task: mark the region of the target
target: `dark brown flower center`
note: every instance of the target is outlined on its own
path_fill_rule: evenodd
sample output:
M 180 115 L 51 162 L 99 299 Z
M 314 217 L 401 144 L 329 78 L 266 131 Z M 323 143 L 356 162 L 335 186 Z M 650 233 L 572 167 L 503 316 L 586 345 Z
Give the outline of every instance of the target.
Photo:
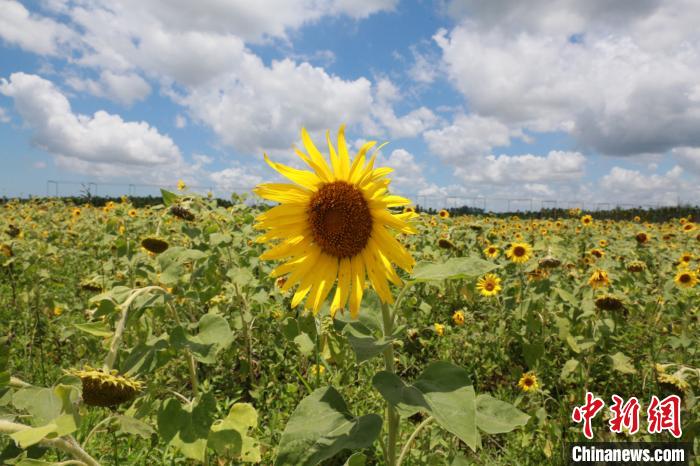
M 312 198 L 309 206 L 308 217 L 314 240 L 325 253 L 340 258 L 353 257 L 362 251 L 370 238 L 373 222 L 369 207 L 361 191 L 351 184 L 344 181 L 335 181 L 322 186 Z
M 524 385 L 529 387 L 533 385 L 534 384 L 534 380 L 530 378 L 525 378 L 524 383 Z
M 691 276 L 688 274 L 683 274 L 679 277 L 679 281 L 682 283 L 689 283 L 691 280 Z
M 495 287 L 495 284 L 492 282 L 487 282 L 484 288 L 488 291 L 493 291 Z
M 526 251 L 524 247 L 520 246 L 516 246 L 513 251 L 514 256 L 519 257 L 521 257 L 525 255 Z

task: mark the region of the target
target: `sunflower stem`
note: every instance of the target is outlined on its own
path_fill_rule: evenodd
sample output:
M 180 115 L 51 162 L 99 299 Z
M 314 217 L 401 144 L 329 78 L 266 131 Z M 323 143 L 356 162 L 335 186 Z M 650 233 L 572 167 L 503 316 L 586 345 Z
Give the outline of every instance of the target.
M 387 423 L 388 433 L 386 445 L 386 461 L 388 466 L 396 466 L 396 446 L 399 430 L 399 416 L 394 406 L 388 403 L 387 410 Z M 384 329 L 384 334 L 385 338 L 389 338 L 393 334 L 394 316 L 386 303 L 381 304 Z M 384 351 L 385 369 L 391 373 L 395 373 L 395 367 L 393 346 L 391 343 Z

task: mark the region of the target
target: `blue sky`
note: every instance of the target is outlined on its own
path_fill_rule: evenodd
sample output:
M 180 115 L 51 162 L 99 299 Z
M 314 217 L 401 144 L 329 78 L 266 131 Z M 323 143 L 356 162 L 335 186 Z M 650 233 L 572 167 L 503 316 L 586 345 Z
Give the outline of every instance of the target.
M 284 0 L 248 1 L 122 0 L 54 0 L 32 1 L 0 0 L 0 159 L 0 195 L 45 195 L 48 180 L 97 182 L 101 193 L 126 194 L 129 184 L 173 186 L 179 178 L 224 196 L 276 177 L 262 162 L 262 153 L 289 164 L 297 164 L 290 146 L 298 143 L 300 126 L 306 126 L 321 146 L 327 129 L 334 133 L 344 124 L 354 147 L 369 139 L 392 142 L 381 153 L 381 163 L 395 168 L 394 189 L 423 203 L 480 204 L 479 197 L 532 199 L 536 208 L 542 201 L 601 203 L 662 204 L 700 201 L 700 34 L 691 18 L 700 16 L 700 5 L 692 0 L 627 2 L 519 1 Z M 77 193 L 82 186 L 62 184 L 61 194 Z M 154 190 L 138 186 L 134 192 L 145 194 Z

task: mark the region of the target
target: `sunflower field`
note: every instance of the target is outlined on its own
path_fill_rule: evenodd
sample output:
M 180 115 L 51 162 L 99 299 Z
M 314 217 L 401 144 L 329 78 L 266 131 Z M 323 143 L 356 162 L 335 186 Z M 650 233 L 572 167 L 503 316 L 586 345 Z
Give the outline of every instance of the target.
M 255 191 L 270 203 L 255 205 L 236 195 L 230 208 L 221 206 L 215 198 L 194 194 L 182 183 L 176 192 L 162 191 L 162 204 L 137 209 L 127 197 L 96 207 L 52 199 L 6 202 L 0 209 L 0 465 L 174 465 L 178 464 L 349 465 L 459 465 L 566 464 L 566 444 L 586 439 L 572 416 L 589 391 L 609 403 L 613 395 L 640 399 L 642 428 L 636 433 L 610 431 L 608 407 L 592 420 L 595 441 L 677 441 L 691 444 L 697 454 L 700 413 L 696 397 L 700 376 L 700 228 L 688 217 L 661 222 L 600 220 L 573 209 L 563 218 L 531 219 L 420 213 L 390 190 L 390 169 L 374 166 L 376 148 L 370 142 L 351 158 L 342 131 L 324 155 L 303 131 L 304 150 L 296 151 L 309 170 L 300 170 L 267 160 L 271 167 L 295 184 L 267 183 Z M 679 396 L 682 437 L 647 432 L 644 415 L 652 397 L 673 395 Z

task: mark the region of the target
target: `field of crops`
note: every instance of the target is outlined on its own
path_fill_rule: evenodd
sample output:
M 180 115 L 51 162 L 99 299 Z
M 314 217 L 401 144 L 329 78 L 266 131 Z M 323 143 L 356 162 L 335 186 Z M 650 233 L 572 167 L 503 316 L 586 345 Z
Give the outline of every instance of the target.
M 229 209 L 183 188 L 176 193 L 163 192 L 163 205 L 136 209 L 127 198 L 98 207 L 45 199 L 0 206 L 0 464 L 56 464 L 300 464 L 367 465 L 563 464 L 565 443 L 584 439 L 581 425 L 572 422 L 572 409 L 583 404 L 587 390 L 606 401 L 606 408 L 593 420 L 594 440 L 673 441 L 670 433 L 648 434 L 645 419 L 650 398 L 677 394 L 681 399 L 682 442 L 694 442 L 700 426 L 700 409 L 696 403 L 699 373 L 700 231 L 688 217 L 662 222 L 595 220 L 575 210 L 568 217 L 543 220 L 418 214 L 389 206 L 386 210 L 407 224 L 392 234 L 417 264 L 381 282 L 369 268 L 366 285 L 352 286 L 352 296 L 319 285 L 297 307 L 296 288 L 287 286 L 281 260 L 266 260 L 265 218 L 256 230 L 254 218 L 270 208 L 251 206 L 239 198 Z M 607 424 L 612 394 L 641 400 L 641 428 L 637 434 L 612 433 Z M 321 267 L 305 271 L 311 277 L 336 277 Z M 338 283 L 349 279 L 340 261 Z

